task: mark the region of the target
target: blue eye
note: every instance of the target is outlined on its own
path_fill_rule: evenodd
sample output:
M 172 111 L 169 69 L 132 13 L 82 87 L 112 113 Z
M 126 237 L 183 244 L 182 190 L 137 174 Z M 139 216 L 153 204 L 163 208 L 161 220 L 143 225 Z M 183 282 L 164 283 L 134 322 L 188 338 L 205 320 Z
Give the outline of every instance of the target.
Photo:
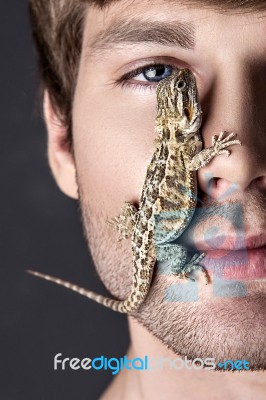
M 159 82 L 163 79 L 169 77 L 177 67 L 165 64 L 159 64 L 153 63 L 151 64 L 142 66 L 136 69 L 125 74 L 119 79 L 116 81 L 116 85 L 136 87 L 145 89 L 145 88 L 153 90 L 157 85 L 153 85 Z
M 173 69 L 171 66 L 163 65 L 154 65 L 152 66 L 144 67 L 142 73 L 138 75 L 135 76 L 135 80 L 143 81 L 146 80 L 149 82 L 159 82 L 163 79 L 169 76 L 173 73 Z M 140 79 L 136 78 L 140 77 Z

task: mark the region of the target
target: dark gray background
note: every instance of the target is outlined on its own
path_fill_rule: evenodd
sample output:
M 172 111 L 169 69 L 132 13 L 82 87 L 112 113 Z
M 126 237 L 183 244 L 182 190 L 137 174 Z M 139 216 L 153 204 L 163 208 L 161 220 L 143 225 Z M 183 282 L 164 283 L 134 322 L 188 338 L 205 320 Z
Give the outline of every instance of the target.
M 0 172 L 1 176 L 0 251 L 1 256 L 0 281 L 1 286 L 0 297 L 0 400 L 71 400 L 96 399 L 111 379 L 111 372 L 73 371 L 53 371 L 53 356 L 60 352 L 66 357 L 92 358 L 100 355 L 120 357 L 125 354 L 128 342 L 126 317 L 105 308 L 73 292 L 50 283 L 25 274 L 24 269 L 30 268 L 64 278 L 102 293 L 106 292 L 98 279 L 90 260 L 85 241 L 83 237 L 77 203 L 60 193 L 54 182 L 48 167 L 46 155 L 46 135 L 43 123 L 36 110 L 37 84 L 36 61 L 28 20 L 26 0 L 0 0 L 0 30 L 1 50 L 0 77 L 1 165 Z

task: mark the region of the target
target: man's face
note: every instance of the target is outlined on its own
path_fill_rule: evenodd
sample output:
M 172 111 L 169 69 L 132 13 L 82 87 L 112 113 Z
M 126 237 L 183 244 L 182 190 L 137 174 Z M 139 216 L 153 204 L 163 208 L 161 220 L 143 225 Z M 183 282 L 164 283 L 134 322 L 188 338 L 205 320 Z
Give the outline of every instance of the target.
M 181 67 L 189 68 L 195 74 L 203 113 L 202 133 L 204 146 L 211 147 L 211 137 L 223 130 L 236 132 L 243 146 L 233 146 L 230 158 L 220 155 L 198 173 L 199 195 L 201 200 L 194 220 L 183 239 L 184 245 L 197 247 L 208 254 L 202 262 L 209 270 L 212 283 L 205 287 L 203 279 L 192 285 L 156 268 L 149 295 L 134 317 L 177 354 L 186 355 L 191 358 L 246 359 L 252 368 L 266 368 L 265 341 L 266 337 L 265 300 L 265 250 L 237 250 L 237 239 L 245 235 L 247 247 L 265 246 L 265 211 L 266 167 L 265 163 L 266 101 L 266 13 L 254 14 L 219 13 L 202 8 L 188 7 L 178 2 L 169 3 L 141 1 L 113 3 L 104 10 L 89 8 L 86 20 L 82 54 L 73 108 L 73 142 L 83 220 L 91 253 L 99 275 L 112 294 L 122 299 L 129 293 L 132 276 L 131 240 L 117 241 L 117 233 L 105 222 L 118 215 L 123 202 L 128 201 L 138 205 L 148 164 L 154 151 L 156 104 L 155 90 L 157 82 Z M 230 249 L 230 259 L 241 259 L 233 269 L 222 268 Z M 171 300 L 166 294 L 170 287 L 177 292 Z M 208 239 L 216 238 L 215 246 Z M 216 259 L 220 270 L 213 268 L 216 264 Z M 184 299 L 181 293 L 185 293 L 189 297 Z M 246 275 L 247 270 L 254 272 Z

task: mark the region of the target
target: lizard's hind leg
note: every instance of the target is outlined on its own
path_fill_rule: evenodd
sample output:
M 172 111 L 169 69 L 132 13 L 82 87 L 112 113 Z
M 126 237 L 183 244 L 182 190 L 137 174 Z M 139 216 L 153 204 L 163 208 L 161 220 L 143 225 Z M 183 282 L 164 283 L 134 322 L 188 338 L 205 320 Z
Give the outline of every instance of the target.
M 187 258 L 187 249 L 177 244 L 171 244 L 167 243 L 165 244 L 157 244 L 156 249 L 157 261 L 170 261 L 170 265 L 171 273 L 175 275 L 179 275 L 180 278 L 185 278 L 194 281 L 196 280 L 188 275 L 191 271 L 196 270 L 201 270 L 204 274 L 206 284 L 209 284 L 209 280 L 206 269 L 198 263 L 205 257 L 205 253 L 197 253 L 193 256 L 189 262 L 186 262 Z
M 112 220 L 107 220 L 107 223 L 115 228 L 119 235 L 118 241 L 121 241 L 122 239 L 126 239 L 132 236 L 136 222 L 136 218 L 138 213 L 138 211 L 135 206 L 131 203 L 129 202 L 125 202 L 122 206 L 119 216 L 111 219 Z
M 209 282 L 209 278 L 206 269 L 198 263 L 205 257 L 205 253 L 196 253 L 191 259 L 188 263 L 186 263 L 184 267 L 183 272 L 185 275 L 185 277 L 191 280 L 195 280 L 187 275 L 187 274 L 194 270 L 200 270 L 204 273 L 205 283 L 208 284 Z

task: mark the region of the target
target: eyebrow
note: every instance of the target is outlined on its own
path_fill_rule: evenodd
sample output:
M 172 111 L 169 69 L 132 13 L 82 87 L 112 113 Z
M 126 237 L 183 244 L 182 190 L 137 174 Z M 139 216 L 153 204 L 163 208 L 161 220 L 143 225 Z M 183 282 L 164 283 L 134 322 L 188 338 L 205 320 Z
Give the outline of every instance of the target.
M 100 52 L 111 49 L 110 47 L 123 43 L 128 44 L 147 43 L 174 47 L 180 47 L 184 49 L 193 49 L 195 46 L 195 25 L 191 23 L 185 23 L 178 21 L 160 21 L 137 19 L 133 19 L 125 21 L 116 20 L 108 27 L 97 34 L 94 38 L 92 42 L 88 44 L 88 48 L 89 52 Z

